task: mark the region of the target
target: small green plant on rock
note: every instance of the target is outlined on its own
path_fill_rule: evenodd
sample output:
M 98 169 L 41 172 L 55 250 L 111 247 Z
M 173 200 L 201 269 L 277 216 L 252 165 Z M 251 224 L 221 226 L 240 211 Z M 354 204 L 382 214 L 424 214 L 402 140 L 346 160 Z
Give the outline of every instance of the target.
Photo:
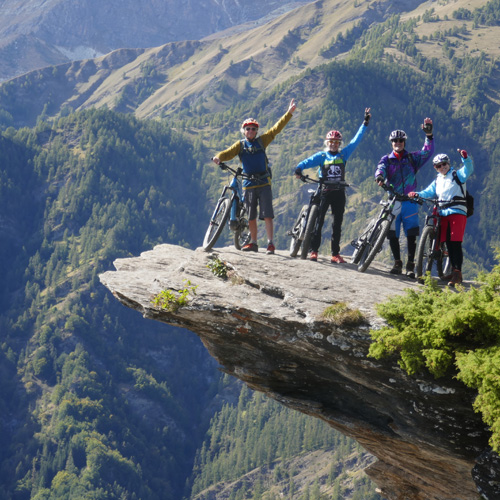
M 357 309 L 350 309 L 345 302 L 336 302 L 325 309 L 321 315 L 321 317 L 338 326 L 350 327 L 357 326 L 366 322 L 364 315 Z
M 229 269 L 226 262 L 222 261 L 218 256 L 214 256 L 216 257 L 211 258 L 206 267 L 210 269 L 214 275 L 223 279 L 227 279 Z
M 190 299 L 190 294 L 196 295 L 196 290 L 198 286 L 193 286 L 189 280 L 184 280 L 186 284 L 185 287 L 177 291 L 167 289 L 160 292 L 153 298 L 152 302 L 154 305 L 170 312 L 176 312 L 180 308 L 186 306 Z

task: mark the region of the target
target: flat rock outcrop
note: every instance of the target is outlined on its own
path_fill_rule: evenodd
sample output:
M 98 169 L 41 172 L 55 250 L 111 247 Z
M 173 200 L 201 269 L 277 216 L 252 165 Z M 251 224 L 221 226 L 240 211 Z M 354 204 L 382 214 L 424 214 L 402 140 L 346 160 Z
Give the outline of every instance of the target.
M 144 317 L 183 327 L 196 333 L 224 371 L 240 379 L 253 389 L 261 391 L 288 407 L 322 419 L 341 432 L 355 439 L 377 459 L 366 470 L 386 499 L 459 500 L 480 499 L 480 493 L 491 500 L 500 498 L 500 474 L 497 458 L 488 447 L 489 431 L 472 408 L 475 394 L 453 378 L 435 380 L 429 375 L 410 377 L 400 369 L 395 358 L 379 361 L 367 356 L 370 341 L 369 330 L 383 325 L 375 310 L 376 304 L 419 285 L 411 279 L 390 276 L 383 265 L 375 264 L 363 275 L 350 264 L 332 266 L 327 257 L 320 256 L 318 263 L 288 257 L 288 253 L 279 251 L 274 255 L 240 252 L 232 248 L 219 248 L 209 253 L 170 245 L 160 245 L 136 258 L 115 260 L 116 270 L 100 275 L 101 282 L 125 305 L 139 311 Z M 175 298 L 182 289 L 188 289 L 188 304 L 170 312 L 153 305 L 152 298 L 162 290 L 170 290 Z M 324 319 L 323 313 L 327 307 L 340 302 L 362 313 L 363 319 Z M 219 278 L 207 265 L 215 258 L 224 263 L 229 272 L 226 279 Z

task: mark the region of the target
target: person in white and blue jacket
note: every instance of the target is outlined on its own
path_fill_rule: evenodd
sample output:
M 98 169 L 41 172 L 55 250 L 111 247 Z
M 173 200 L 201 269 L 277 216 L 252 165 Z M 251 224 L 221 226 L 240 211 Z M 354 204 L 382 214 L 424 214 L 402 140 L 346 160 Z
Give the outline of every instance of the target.
M 318 177 L 329 181 L 330 185 L 323 185 L 321 193 L 318 217 L 311 240 L 310 257 L 311 261 L 317 261 L 319 248 L 321 243 L 321 233 L 327 211 L 330 207 L 333 217 L 331 243 L 331 264 L 341 264 L 346 262 L 340 254 L 340 247 L 341 229 L 346 202 L 345 185 L 345 173 L 347 161 L 362 139 L 371 117 L 370 108 L 366 108 L 363 122 L 355 136 L 346 147 L 340 149 L 343 139 L 342 134 L 337 130 L 333 130 L 327 133 L 324 143 L 325 149 L 300 162 L 295 169 L 294 173 L 299 179 L 305 169 L 318 168 Z
M 428 187 L 421 191 L 407 193 L 409 197 L 437 198 L 439 202 L 439 213 L 441 217 L 441 242 L 446 242 L 453 273 L 448 277 L 450 286 L 462 283 L 462 266 L 463 258 L 462 243 L 466 225 L 467 215 L 467 209 L 465 196 L 466 190 L 466 182 L 474 170 L 474 166 L 466 151 L 458 149 L 462 162 L 462 167 L 455 171 L 451 166 L 449 157 L 445 154 L 439 154 L 434 157 L 433 164 L 437 172 L 437 177 Z

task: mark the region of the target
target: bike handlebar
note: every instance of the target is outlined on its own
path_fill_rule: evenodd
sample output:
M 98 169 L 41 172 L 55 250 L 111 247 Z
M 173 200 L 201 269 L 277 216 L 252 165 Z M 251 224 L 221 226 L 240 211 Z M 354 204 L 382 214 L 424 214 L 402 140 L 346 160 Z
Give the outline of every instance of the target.
M 311 178 L 307 175 L 301 175 L 299 179 L 303 182 L 315 183 L 330 186 L 348 187 L 350 186 L 347 182 L 343 181 L 330 181 L 321 179 L 315 179 Z
M 424 203 L 414 198 L 411 198 L 407 195 L 396 193 L 394 189 L 394 186 L 392 185 L 383 184 L 382 187 L 383 189 L 394 196 L 397 201 L 411 201 L 420 204 Z
M 439 203 L 439 199 L 435 198 L 427 198 L 416 195 L 415 200 L 421 204 L 422 204 L 425 202 L 429 204 L 436 205 L 440 204 Z
M 258 180 L 261 178 L 253 175 L 249 175 L 244 173 L 242 167 L 238 167 L 237 169 L 234 169 L 225 163 L 222 162 L 218 164 L 222 171 L 228 171 L 232 173 L 233 175 L 242 177 L 249 180 Z

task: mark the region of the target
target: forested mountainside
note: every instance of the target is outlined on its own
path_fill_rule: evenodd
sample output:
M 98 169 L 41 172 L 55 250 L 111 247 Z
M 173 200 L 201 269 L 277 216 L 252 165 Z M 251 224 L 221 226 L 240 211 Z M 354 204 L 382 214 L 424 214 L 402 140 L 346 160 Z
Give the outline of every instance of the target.
M 2 440 L 0 468 L 1 498 L 159 498 L 162 490 L 168 498 L 180 498 L 184 489 L 184 478 L 190 474 L 192 458 L 208 417 L 202 413 L 219 386 L 213 363 L 193 337 L 174 329 L 160 329 L 137 320 L 115 304 L 95 279 L 99 271 L 110 267 L 116 255 L 131 255 L 165 239 L 188 245 L 200 229 L 200 220 L 195 216 L 202 193 L 192 147 L 162 124 L 139 121 L 105 111 L 92 111 L 66 118 L 53 126 L 42 123 L 34 130 L 9 131 L 1 136 L 1 245 L 2 267 L 1 293 L 2 369 Z M 188 165 L 179 176 L 178 165 Z
M 276 213 L 276 242 L 281 249 L 288 246 L 286 234 L 307 194 L 291 173 L 297 162 L 321 149 L 325 132 L 338 127 L 348 142 L 361 123 L 365 106 L 374 114 L 365 138 L 348 163 L 349 199 L 343 230 L 342 253 L 350 254 L 350 242 L 383 195 L 371 179 L 376 163 L 389 149 L 388 133 L 395 128 L 404 128 L 409 135 L 408 148 L 416 151 L 425 139 L 419 125 L 427 115 L 434 119 L 436 152 L 446 152 L 458 166 L 457 146 L 468 150 L 477 168 L 468 186 L 476 197 L 476 214 L 469 220 L 465 244 L 466 272 L 470 279 L 481 268 L 490 269 L 495 261 L 492 248 L 498 245 L 499 181 L 497 176 L 499 123 L 497 47 L 500 1 L 406 2 L 396 14 L 391 2 L 315 2 L 239 36 L 231 34 L 216 41 L 192 41 L 146 50 L 119 50 L 105 58 L 47 68 L 0 85 L 0 272 L 1 379 L 1 496 L 8 498 L 67 498 L 69 494 L 105 498 L 158 498 L 158 490 L 173 498 L 203 492 L 217 481 L 235 482 L 228 495 L 251 498 L 250 488 L 239 488 L 237 478 L 263 464 L 251 459 L 256 440 L 230 432 L 224 449 L 206 440 L 205 429 L 221 426 L 229 412 L 236 420 L 249 410 L 231 405 L 218 414 L 224 396 L 234 404 L 241 388 L 222 380 L 202 345 L 189 333 L 144 322 L 117 304 L 97 281 L 97 273 L 110 268 L 115 257 L 136 255 L 160 242 L 199 247 L 212 206 L 225 178 L 208 159 L 238 138 L 242 118 L 255 115 L 264 127 L 272 125 L 284 112 L 292 96 L 300 104 L 293 119 L 268 150 L 272 164 Z M 308 440 L 303 452 L 339 447 L 329 428 L 321 428 L 319 440 Z M 332 498 L 354 498 L 358 491 L 340 477 Z M 271 405 L 265 411 L 279 412 L 282 429 L 294 429 L 296 415 Z M 229 447 L 234 445 L 241 464 L 223 476 Z M 296 495 L 319 499 L 312 475 Z M 432 167 L 425 166 L 418 181 L 422 187 L 433 178 Z M 372 498 L 374 485 L 359 484 L 359 498 Z M 114 112 L 110 108 L 144 117 L 147 121 Z M 328 230 L 321 251 L 329 254 Z M 344 451 L 349 454 L 354 444 L 347 443 Z M 332 473 L 332 489 L 339 477 Z M 301 429 L 309 425 L 302 415 Z M 286 468 L 288 456 L 279 457 Z M 229 242 L 229 232 L 219 242 Z
M 279 1 L 254 0 L 250 9 L 234 0 L 225 0 L 221 2 L 214 0 L 181 2 L 174 0 L 161 1 L 155 0 L 111 0 L 104 3 L 93 0 L 52 0 L 36 3 L 25 0 L 3 0 L 1 4 L 0 29 L 0 81 L 4 80 L 35 69 L 74 60 L 97 57 L 119 48 L 141 48 L 157 46 L 168 42 L 182 40 L 195 40 L 242 23 L 258 24 L 262 18 L 272 18 L 311 0 Z

